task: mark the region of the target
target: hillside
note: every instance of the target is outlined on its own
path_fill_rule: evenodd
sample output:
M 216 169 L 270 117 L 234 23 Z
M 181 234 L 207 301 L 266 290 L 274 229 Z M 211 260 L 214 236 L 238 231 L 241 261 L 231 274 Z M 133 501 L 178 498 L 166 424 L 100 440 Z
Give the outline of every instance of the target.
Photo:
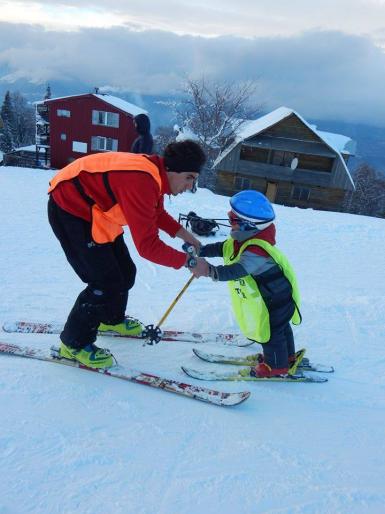
M 384 356 L 385 274 L 384 270 L 385 224 L 381 219 L 276 206 L 278 245 L 288 255 L 296 269 L 303 296 L 303 325 L 294 328 L 297 348 L 306 347 L 308 356 L 314 361 L 336 366 L 327 384 L 207 383 L 223 390 L 251 390 L 251 399 L 236 408 L 219 408 L 160 391 L 61 366 L 0 355 L 1 463 L 0 514 L 107 514 L 295 514 L 383 514 L 385 502 L 385 360 Z M 2 188 L 2 220 L 0 226 L 0 323 L 16 319 L 64 321 L 82 285 L 66 262 L 46 220 L 46 188 L 51 175 L 48 171 L 0 167 L 0 181 Z M 237 332 L 229 304 L 226 285 L 202 278 L 193 282 L 169 317 L 164 328 L 180 328 L 198 331 Z M 128 313 L 148 323 L 156 323 L 189 277 L 187 270 L 174 271 L 139 258 L 128 233 L 125 238 L 138 268 L 137 282 L 130 294 Z M 181 363 L 207 370 L 211 365 L 196 360 L 190 343 L 161 343 L 153 348 L 138 341 L 124 342 L 105 338 L 99 343 L 112 349 L 120 364 L 186 381 L 180 367 Z M 193 210 L 202 216 L 226 217 L 229 199 L 201 189 L 195 195 L 187 193 L 166 201 L 166 208 L 175 216 Z M 0 333 L 0 340 L 45 349 L 58 342 L 57 336 Z M 240 355 L 258 351 L 258 347 L 234 348 L 205 344 L 200 348 Z M 224 226 L 212 241 L 224 239 L 229 232 Z

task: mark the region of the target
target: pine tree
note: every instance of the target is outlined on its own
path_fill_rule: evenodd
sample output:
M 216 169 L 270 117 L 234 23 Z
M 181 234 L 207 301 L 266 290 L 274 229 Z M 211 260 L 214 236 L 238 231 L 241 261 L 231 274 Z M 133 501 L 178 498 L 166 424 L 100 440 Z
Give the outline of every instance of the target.
M 0 137 L 0 149 L 5 153 L 12 151 L 15 147 L 15 127 L 14 114 L 11 96 L 8 90 L 5 95 L 4 101 L 1 108 L 0 115 L 2 120 L 3 126 L 1 130 Z
M 12 105 L 13 109 L 14 131 L 16 148 L 34 143 L 35 139 L 35 116 L 34 109 L 29 105 L 24 97 L 18 92 L 11 94 Z
M 51 89 L 49 84 L 47 84 L 46 92 L 44 96 L 44 100 L 50 99 L 52 94 L 51 93 Z

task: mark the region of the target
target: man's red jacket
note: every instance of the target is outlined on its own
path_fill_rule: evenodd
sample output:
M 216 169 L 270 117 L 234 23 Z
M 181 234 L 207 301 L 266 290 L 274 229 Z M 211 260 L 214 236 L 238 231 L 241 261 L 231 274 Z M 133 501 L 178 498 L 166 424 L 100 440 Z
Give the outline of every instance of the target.
M 108 178 L 111 189 L 125 217 L 139 255 L 152 262 L 177 269 L 181 268 L 185 264 L 186 254 L 176 250 L 162 242 L 159 238 L 159 229 L 174 237 L 182 226 L 165 211 L 163 199 L 165 194 L 171 194 L 166 170 L 162 158 L 156 155 L 148 157 L 159 169 L 162 185 L 160 199 L 158 185 L 148 173 L 132 171 L 108 171 Z M 51 194 L 55 203 L 68 213 L 85 220 L 91 222 L 91 210 L 89 205 L 78 191 L 72 181 L 66 181 L 58 184 Z M 113 202 L 104 185 L 102 173 L 93 173 L 81 172 L 78 177 L 81 185 L 85 193 L 92 198 L 104 212 L 113 207 Z

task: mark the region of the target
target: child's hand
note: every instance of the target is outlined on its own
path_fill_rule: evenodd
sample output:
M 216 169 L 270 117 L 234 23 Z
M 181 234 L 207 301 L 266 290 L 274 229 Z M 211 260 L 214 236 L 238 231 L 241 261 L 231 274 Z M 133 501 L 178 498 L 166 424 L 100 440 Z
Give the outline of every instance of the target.
M 189 268 L 192 274 L 197 278 L 203 276 L 207 277 L 209 274 L 209 265 L 207 261 L 203 258 L 198 257 L 196 266 L 192 268 Z

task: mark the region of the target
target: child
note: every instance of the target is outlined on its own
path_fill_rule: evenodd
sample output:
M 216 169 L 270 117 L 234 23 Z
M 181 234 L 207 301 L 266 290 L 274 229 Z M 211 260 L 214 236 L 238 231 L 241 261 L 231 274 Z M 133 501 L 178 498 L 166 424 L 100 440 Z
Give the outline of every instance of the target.
M 262 193 L 252 190 L 245 190 L 234 195 L 230 200 L 231 210 L 228 214 L 232 230 L 227 241 L 201 246 L 199 257 L 213 257 L 224 256 L 224 266 L 209 266 L 208 274 L 215 281 L 227 281 L 229 287 L 234 313 L 241 330 L 246 337 L 263 345 L 263 353 L 260 357 L 260 363 L 251 369 L 251 375 L 259 377 L 271 377 L 295 373 L 300 360 L 296 359 L 293 333 L 289 323 L 298 324 L 302 321 L 299 309 L 300 298 L 295 273 L 287 259 L 275 246 L 275 227 L 273 223 L 275 215 L 272 205 Z

